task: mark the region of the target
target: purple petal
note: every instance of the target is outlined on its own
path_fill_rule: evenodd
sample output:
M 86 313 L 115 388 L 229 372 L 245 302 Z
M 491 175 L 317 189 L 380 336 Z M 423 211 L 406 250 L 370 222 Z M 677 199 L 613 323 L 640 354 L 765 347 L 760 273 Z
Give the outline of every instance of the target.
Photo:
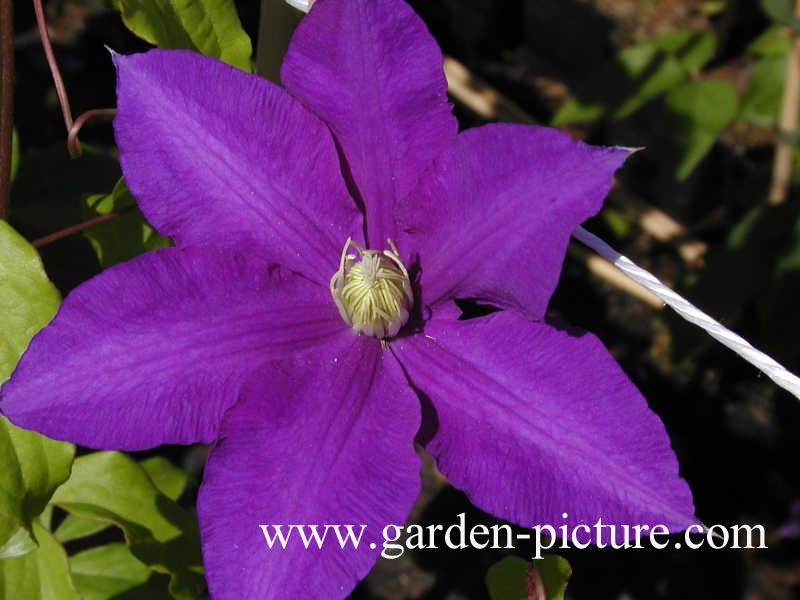
M 374 248 L 383 248 L 387 237 L 395 237 L 395 225 L 392 213 L 395 201 L 412 189 L 426 166 L 445 149 L 458 130 L 447 99 L 441 52 L 424 24 L 403 0 L 318 0 L 296 30 L 283 64 L 281 78 L 287 89 L 329 124 L 344 154 L 366 210 L 369 242 Z
M 251 598 L 344 598 L 369 570 L 381 549 L 381 533 L 386 524 L 403 524 L 418 493 L 420 461 L 412 445 L 420 420 L 418 400 L 408 387 L 396 361 L 379 347 L 377 340 L 353 336 L 345 343 L 328 344 L 298 358 L 274 362 L 248 383 L 240 401 L 225 415 L 220 440 L 209 456 L 198 501 L 205 569 L 210 591 L 215 600 Z M 285 550 L 277 541 L 271 550 L 260 526 L 280 525 L 285 535 L 291 525 L 318 525 L 320 536 L 328 525 L 355 525 L 356 536 L 366 524 L 358 549 L 340 547 L 334 530 L 328 530 L 323 548 L 305 548 L 297 530 L 292 531 Z
M 695 522 L 691 492 L 678 473 L 678 465 L 662 423 L 599 341 L 589 333 L 577 337 L 544 324 L 527 321 L 509 312 L 501 312 L 477 320 L 457 321 L 435 318 L 427 324 L 424 336 L 412 336 L 391 345 L 423 399 L 424 424 L 420 439 L 453 485 L 465 491 L 476 506 L 524 526 L 596 523 L 601 517 L 604 524 L 661 524 L 678 531 Z
M 271 260 L 326 283 L 336 268 L 346 236 L 360 233 L 361 218 L 344 184 L 334 143 L 326 127 L 287 93 L 269 82 L 193 52 L 152 50 L 146 54 L 114 57 L 118 72 L 118 112 L 114 123 L 123 171 L 132 192 L 149 221 L 163 234 L 174 238 L 179 246 L 252 238 Z
M 398 206 L 398 220 L 406 235 L 400 236 L 399 249 L 406 256 L 419 255 L 421 263 L 421 285 L 424 301 L 429 305 L 453 297 L 475 298 L 506 308 L 512 308 L 535 320 L 541 319 L 557 282 L 570 235 L 577 225 L 598 211 L 612 183 L 612 175 L 630 153 L 630 149 L 594 147 L 572 140 L 565 134 L 552 129 L 529 126 L 496 124 L 463 132 L 427 173 L 419 187 Z
M 250 373 L 267 360 L 315 346 L 331 336 L 353 334 L 344 325 L 326 289 L 299 276 L 267 266 L 254 259 L 207 248 L 176 249 L 170 247 L 115 266 L 74 290 L 65 300 L 52 323 L 34 338 L 13 376 L 1 390 L 0 411 L 17 425 L 38 431 L 48 436 L 98 448 L 135 450 L 167 443 L 211 442 L 217 435 L 222 413 L 236 400 L 240 387 Z

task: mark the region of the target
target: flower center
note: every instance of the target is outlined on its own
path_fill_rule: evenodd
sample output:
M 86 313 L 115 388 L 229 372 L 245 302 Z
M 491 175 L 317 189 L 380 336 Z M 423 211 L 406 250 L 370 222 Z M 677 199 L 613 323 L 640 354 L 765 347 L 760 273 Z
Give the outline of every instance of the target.
M 413 296 L 408 272 L 400 259 L 398 251 L 391 239 L 386 240 L 391 250 L 378 251 L 365 249 L 348 237 L 342 251 L 339 269 L 332 277 L 330 283 L 331 293 L 342 317 L 356 332 L 381 339 L 394 336 L 408 320 L 409 312 L 413 305 Z M 353 247 L 359 255 L 347 252 Z

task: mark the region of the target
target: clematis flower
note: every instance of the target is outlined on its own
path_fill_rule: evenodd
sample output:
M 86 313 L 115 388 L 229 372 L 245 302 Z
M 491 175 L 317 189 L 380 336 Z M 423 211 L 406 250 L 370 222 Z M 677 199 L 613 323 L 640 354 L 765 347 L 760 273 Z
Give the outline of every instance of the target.
M 628 149 L 592 147 L 548 128 L 495 124 L 459 133 L 446 96 L 441 52 L 419 18 L 400 0 L 319 0 L 296 31 L 282 69 L 283 88 L 188 51 L 157 51 L 117 57 L 119 111 L 114 126 L 125 178 L 147 219 L 176 244 L 109 269 L 71 292 L 51 324 L 36 336 L 2 393 L 0 410 L 16 424 L 58 439 L 102 449 L 142 450 L 161 444 L 213 443 L 198 500 L 205 569 L 212 598 L 342 598 L 365 576 L 378 555 L 383 526 L 404 523 L 421 485 L 415 441 L 434 457 L 440 471 L 478 507 L 517 524 L 661 524 L 678 531 L 695 522 L 691 497 L 661 422 L 595 336 L 554 328 L 545 321 L 546 306 L 558 279 L 571 231 L 597 212 Z M 300 543 L 269 549 L 259 524 L 366 524 L 358 550 L 333 544 L 307 550 Z M 455 298 L 473 299 L 503 309 L 487 316 L 460 321 Z

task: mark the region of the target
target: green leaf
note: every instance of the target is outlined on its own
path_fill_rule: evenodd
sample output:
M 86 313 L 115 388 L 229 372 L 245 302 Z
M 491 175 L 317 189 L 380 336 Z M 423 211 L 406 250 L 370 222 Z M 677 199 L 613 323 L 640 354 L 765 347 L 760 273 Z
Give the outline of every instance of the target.
M 155 486 L 160 492 L 172 500 L 177 501 L 184 492 L 188 479 L 187 473 L 175 466 L 166 458 L 159 456 L 154 456 L 139 463 L 148 475 Z
M 533 565 L 538 571 L 545 589 L 547 600 L 563 600 L 566 588 L 569 580 L 572 574 L 572 569 L 567 560 L 560 556 L 556 555 L 545 555 L 541 559 L 534 561 Z
M 104 521 L 92 520 L 79 517 L 73 514 L 67 514 L 54 533 L 55 538 L 60 542 L 64 543 L 93 535 L 109 527 L 108 522 Z
M 73 445 L 50 440 L 33 432 L 17 428 L 4 417 L 0 417 L 0 543 L 0 558 L 20 555 L 35 549 L 35 542 L 31 535 L 31 523 L 45 508 L 55 488 L 69 476 L 74 450 Z M 59 294 L 48 280 L 36 250 L 5 222 L 0 221 L 0 383 L 7 379 L 33 335 L 51 319 L 59 303 Z
M 84 234 L 91 244 L 101 264 L 104 268 L 126 261 L 147 251 L 165 247 L 171 244 L 169 239 L 161 236 L 148 224 L 140 211 L 134 209 L 86 230 Z M 115 211 L 125 210 L 135 206 L 135 202 L 123 179 L 119 179 L 110 194 L 93 195 L 86 198 L 84 216 L 86 220 Z
M 121 11 L 123 22 L 135 34 L 148 42 L 161 48 L 177 48 L 190 49 L 221 60 L 247 72 L 251 71 L 252 43 L 242 27 L 233 0 L 114 0 L 115 7 Z
M 789 51 L 791 47 L 791 37 L 784 27 L 775 25 L 768 28 L 748 45 L 747 52 L 752 55 L 761 57 L 775 55 L 786 55 Z
M 170 597 L 165 586 L 158 581 L 151 570 L 134 556 L 124 543 L 113 543 L 83 551 L 69 558 L 73 581 L 85 600 L 110 600 L 123 597 L 127 600 L 162 600 Z
M 689 176 L 699 162 L 711 148 L 721 132 L 735 117 L 738 107 L 738 96 L 732 85 L 725 81 L 713 79 L 697 81 L 687 81 L 672 89 L 666 99 L 666 105 L 673 118 L 675 140 L 682 152 L 676 171 L 676 176 L 682 180 Z
M 656 47 L 675 57 L 681 64 L 688 74 L 697 74 L 716 52 L 717 42 L 715 35 L 709 31 L 686 29 L 668 33 L 652 39 L 651 43 Z
M 530 563 L 524 559 L 514 556 L 508 556 L 490 567 L 486 575 L 486 583 L 491 600 L 525 600 L 528 596 L 526 584 Z
M 525 600 L 535 598 L 534 591 L 537 580 L 545 592 L 545 600 L 563 600 L 566 587 L 573 570 L 565 559 L 556 555 L 548 555 L 531 563 L 515 556 L 509 556 L 490 567 L 485 578 L 491 600 Z
M 614 60 L 606 64 L 589 77 L 564 104 L 552 119 L 555 126 L 578 122 L 590 122 L 606 116 L 625 117 L 639 108 L 646 102 L 667 91 L 684 80 L 688 74 L 697 72 L 714 54 L 716 47 L 716 38 L 707 31 L 682 30 L 655 38 L 639 45 L 623 49 Z
M 175 466 L 168 460 L 159 456 L 154 456 L 139 463 L 146 472 L 157 489 L 171 500 L 175 501 L 183 494 L 189 476 L 183 471 Z M 109 527 L 108 521 L 100 521 L 81 517 L 74 514 L 67 514 L 55 532 L 55 537 L 63 543 L 93 535 Z
M 196 518 L 158 490 L 145 469 L 125 454 L 113 452 L 99 452 L 78 458 L 75 462 L 71 478 L 57 490 L 51 501 L 65 510 L 81 517 L 102 521 L 120 527 L 133 555 L 153 570 L 171 576 L 170 591 L 175 598 L 195 598 L 205 587 L 201 572 L 201 559 Z
M 71 579 L 67 557 L 63 548 L 44 527 L 35 522 L 33 526 L 33 533 L 38 543 L 38 549 L 23 556 L 0 560 L 0 598 L 19 600 L 82 600 Z
M 739 118 L 755 125 L 765 127 L 776 126 L 781 105 L 788 57 L 784 55 L 767 55 L 757 61 L 751 69 L 747 87 L 742 103 Z
M 772 20 L 790 27 L 800 34 L 800 21 L 795 13 L 793 0 L 761 0 L 761 8 Z

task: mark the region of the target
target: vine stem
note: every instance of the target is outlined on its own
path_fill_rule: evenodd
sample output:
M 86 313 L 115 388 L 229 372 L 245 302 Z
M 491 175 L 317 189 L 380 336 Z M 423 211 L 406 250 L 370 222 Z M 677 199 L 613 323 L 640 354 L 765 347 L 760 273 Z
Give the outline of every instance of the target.
M 12 153 L 13 119 L 14 52 L 13 43 L 13 9 L 12 0 L 0 0 L 0 75 L 0 85 L 2 89 L 0 93 L 0 220 L 5 220 L 7 216 L 10 185 Z
M 136 208 L 136 205 L 132 205 L 113 211 L 93 218 L 78 224 L 68 227 L 32 241 L 31 245 L 36 248 L 42 247 L 68 236 L 85 230 L 91 227 L 110 220 L 129 212 Z
M 66 91 L 51 44 L 48 32 L 43 8 L 42 4 L 42 0 L 33 0 L 34 10 L 39 34 L 48 65 L 51 73 L 59 102 L 62 112 L 66 130 L 70 131 L 73 125 L 73 119 Z
M 587 246 L 612 263 L 630 278 L 645 287 L 674 310 L 683 318 L 701 328 L 712 337 L 758 368 L 778 385 L 800 399 L 800 379 L 772 358 L 755 348 L 742 337 L 728 329 L 661 282 L 657 277 L 633 263 L 630 259 L 615 250 L 599 238 L 580 226 L 573 233 L 573 237 Z
M 67 141 L 68 151 L 73 158 L 80 156 L 83 153 L 78 139 L 78 135 L 81 129 L 86 122 L 91 119 L 112 119 L 116 114 L 116 109 L 92 109 L 81 114 L 74 122 L 68 132 Z

